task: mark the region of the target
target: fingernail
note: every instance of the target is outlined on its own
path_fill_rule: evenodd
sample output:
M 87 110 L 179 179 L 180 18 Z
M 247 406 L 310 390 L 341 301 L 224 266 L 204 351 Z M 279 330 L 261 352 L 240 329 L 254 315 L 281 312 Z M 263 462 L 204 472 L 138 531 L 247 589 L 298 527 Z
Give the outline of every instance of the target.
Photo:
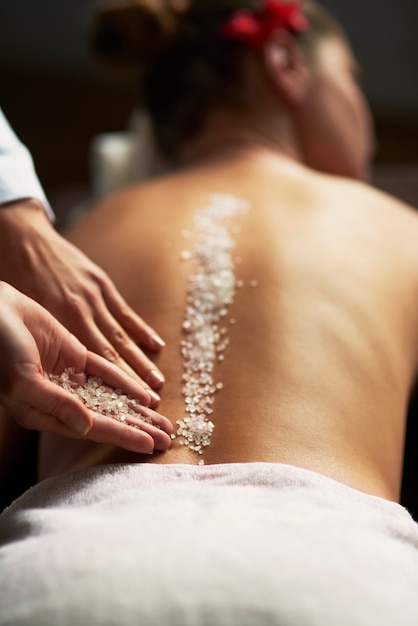
M 159 403 L 161 399 L 159 395 L 153 390 L 151 389 L 147 389 L 147 392 L 150 396 L 152 401 Z
M 155 334 L 151 336 L 153 337 L 152 338 L 157 345 L 161 347 L 165 347 L 166 345 L 166 344 L 162 338 L 159 335 Z
M 149 372 L 148 377 L 148 381 L 151 385 L 155 386 L 159 386 L 163 384 L 165 381 L 165 379 L 161 372 L 155 369 L 154 369 Z
M 77 415 L 75 415 L 66 420 L 66 425 L 72 430 L 81 436 L 85 436 L 89 432 L 90 428 L 89 426 L 83 418 Z

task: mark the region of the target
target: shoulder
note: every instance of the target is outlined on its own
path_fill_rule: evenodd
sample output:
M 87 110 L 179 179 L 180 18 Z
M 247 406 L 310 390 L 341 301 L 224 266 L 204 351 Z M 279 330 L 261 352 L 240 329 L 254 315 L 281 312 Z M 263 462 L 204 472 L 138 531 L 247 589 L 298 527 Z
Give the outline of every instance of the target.
M 320 175 L 318 185 L 322 193 L 326 193 L 329 198 L 334 198 L 333 203 L 360 217 L 365 221 L 370 220 L 374 221 L 376 226 L 385 224 L 389 227 L 397 229 L 411 229 L 414 234 L 418 233 L 418 209 L 377 188 L 372 185 L 358 181 L 325 175 Z
M 341 191 L 346 194 L 348 199 L 356 200 L 362 206 L 366 209 L 375 210 L 380 210 L 392 214 L 394 218 L 405 219 L 409 219 L 418 224 L 418 209 L 401 201 L 401 200 L 375 187 L 371 184 L 360 181 L 335 177 L 335 185 L 340 187 Z
M 313 173 L 312 177 L 313 205 L 316 209 L 314 215 L 318 217 L 318 228 L 338 235 L 338 237 L 344 236 L 344 240 L 366 251 L 366 247 L 380 253 L 416 273 L 418 269 L 418 210 L 396 198 L 368 184 L 353 180 Z

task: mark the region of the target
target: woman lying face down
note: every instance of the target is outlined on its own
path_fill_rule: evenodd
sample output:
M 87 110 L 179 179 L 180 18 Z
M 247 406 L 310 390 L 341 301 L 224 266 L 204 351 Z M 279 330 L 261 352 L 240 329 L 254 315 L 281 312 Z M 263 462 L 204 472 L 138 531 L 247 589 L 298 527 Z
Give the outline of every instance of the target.
M 364 184 L 373 144 L 368 111 L 356 84 L 356 70 L 351 52 L 337 24 L 317 4 L 272 1 L 195 0 L 100 3 L 94 39 L 97 50 L 109 61 L 139 65 L 142 102 L 152 118 L 158 145 L 173 171 L 102 199 L 67 235 L 111 276 L 126 301 L 148 319 L 167 343 L 156 362 L 166 376 L 159 411 L 171 419 L 173 434 L 170 449 L 144 456 L 112 446 L 42 434 L 39 449 L 39 478 L 44 479 L 0 517 L 0 596 L 3 600 L 0 624 L 56 623 L 188 625 L 225 624 L 231 626 L 315 624 L 413 626 L 417 623 L 417 527 L 399 501 L 406 409 L 418 368 L 418 220 L 412 209 Z
M 185 3 L 121 2 L 102 5 L 92 37 L 96 49 L 108 63 L 133 63 L 141 67 L 141 97 L 152 119 L 159 148 L 172 165 L 173 172 L 104 200 L 68 236 L 108 271 L 129 302 L 158 323 L 168 345 L 157 361 L 168 373 L 160 410 L 171 419 L 177 433 L 168 452 L 147 457 L 82 442 L 56 442 L 46 435 L 41 446 L 41 476 L 98 463 L 123 460 L 165 463 L 211 463 L 265 461 L 288 463 L 314 470 L 366 491 L 398 499 L 406 400 L 416 370 L 410 338 L 415 332 L 415 308 L 410 301 L 415 288 L 415 248 L 410 237 L 415 228 L 415 214 L 359 182 L 366 178 L 374 142 L 368 109 L 357 83 L 357 65 L 339 24 L 315 3 L 293 4 L 273 2 L 210 2 Z M 388 257 L 396 231 L 399 243 L 401 281 Z M 413 244 L 414 252 L 403 255 Z

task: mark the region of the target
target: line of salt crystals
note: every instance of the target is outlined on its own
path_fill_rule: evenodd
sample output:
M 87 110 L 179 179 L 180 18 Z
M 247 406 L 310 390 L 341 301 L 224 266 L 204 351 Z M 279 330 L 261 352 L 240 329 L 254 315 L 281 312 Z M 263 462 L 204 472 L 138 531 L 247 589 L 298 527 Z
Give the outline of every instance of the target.
M 223 388 L 222 382 L 214 382 L 213 371 L 216 362 L 224 360 L 223 352 L 229 343 L 226 326 L 220 326 L 227 315 L 235 294 L 237 283 L 235 276 L 232 255 L 235 243 L 230 233 L 239 231 L 230 221 L 248 210 L 248 204 L 232 195 L 220 194 L 213 194 L 208 205 L 195 215 L 194 223 L 197 240 L 196 248 L 192 251 L 188 250 L 183 251 L 180 258 L 184 261 L 192 259 L 197 269 L 189 278 L 183 327 L 184 337 L 181 342 L 181 352 L 183 359 L 183 392 L 187 416 L 177 421 L 179 444 L 188 446 L 190 450 L 202 455 L 205 447 L 209 445 L 214 426 L 208 417 L 214 412 L 212 407 L 216 392 Z M 198 464 L 203 465 L 203 459 Z
M 140 412 L 141 405 L 138 401 L 127 396 L 119 389 L 112 389 L 104 385 L 102 380 L 98 377 L 92 376 L 88 376 L 84 385 L 78 384 L 71 379 L 75 373 L 74 368 L 66 368 L 61 375 L 57 375 L 49 374 L 50 380 L 81 399 L 88 409 L 109 417 L 121 422 L 125 422 L 128 415 L 138 420 L 149 423 L 153 422 L 148 416 Z M 137 427 L 133 424 L 128 424 L 132 427 Z

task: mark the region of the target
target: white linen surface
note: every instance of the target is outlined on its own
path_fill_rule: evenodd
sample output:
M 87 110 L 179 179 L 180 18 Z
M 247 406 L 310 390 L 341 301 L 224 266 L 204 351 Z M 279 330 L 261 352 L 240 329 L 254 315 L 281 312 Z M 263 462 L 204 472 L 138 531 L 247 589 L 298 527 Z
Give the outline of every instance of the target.
M 155 626 L 311 626 L 418 626 L 418 528 L 404 508 L 377 497 L 369 496 L 316 473 L 288 465 L 264 463 L 201 466 L 140 464 L 103 466 L 45 481 L 28 491 L 0 516 L 0 625 L 50 626 Z

